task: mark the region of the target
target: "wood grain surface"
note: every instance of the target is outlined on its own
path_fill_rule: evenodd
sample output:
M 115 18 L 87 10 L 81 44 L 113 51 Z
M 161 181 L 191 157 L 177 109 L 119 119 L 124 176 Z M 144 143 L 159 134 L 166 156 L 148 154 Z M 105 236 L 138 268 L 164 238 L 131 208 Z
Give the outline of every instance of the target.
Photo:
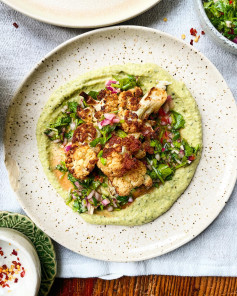
M 189 277 L 167 276 L 162 276 L 153 275 L 149 276 L 127 277 L 119 278 L 121 279 L 107 281 L 96 278 L 82 279 L 56 279 L 49 295 L 50 296 L 217 296 L 233 296 L 237 295 L 237 278 L 225 277 Z

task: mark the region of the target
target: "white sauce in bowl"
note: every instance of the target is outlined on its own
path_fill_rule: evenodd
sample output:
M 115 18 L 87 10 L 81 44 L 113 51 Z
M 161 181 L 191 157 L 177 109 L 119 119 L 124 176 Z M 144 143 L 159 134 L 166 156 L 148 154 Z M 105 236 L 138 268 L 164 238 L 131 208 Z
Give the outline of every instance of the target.
M 0 296 L 4 295 L 15 296 L 37 296 L 40 285 L 41 273 L 40 262 L 36 251 L 30 240 L 21 233 L 17 231 L 11 229 L 5 228 L 0 228 Z

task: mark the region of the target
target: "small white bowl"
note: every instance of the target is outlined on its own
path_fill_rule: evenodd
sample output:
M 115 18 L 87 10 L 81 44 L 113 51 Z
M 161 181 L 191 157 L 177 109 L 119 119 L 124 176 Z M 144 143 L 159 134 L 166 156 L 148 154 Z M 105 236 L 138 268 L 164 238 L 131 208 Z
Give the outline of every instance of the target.
M 37 296 L 40 287 L 41 277 L 41 271 L 40 262 L 36 251 L 32 243 L 26 236 L 19 232 L 15 230 L 7 228 L 0 228 L 0 245 L 2 253 L 0 255 L 0 268 L 5 264 L 9 267 L 15 264 L 11 262 L 13 261 L 20 262 L 19 271 L 12 276 L 17 279 L 15 283 L 14 280 L 8 281 L 9 287 L 4 287 L 0 286 L 0 295 L 19 296 Z M 26 271 L 25 272 L 23 277 L 22 271 Z
M 200 19 L 201 24 L 205 32 L 206 32 L 213 38 L 215 42 L 223 48 L 227 50 L 232 53 L 237 55 L 237 44 L 231 41 L 222 35 L 213 25 L 206 14 L 206 13 L 203 6 L 203 0 L 193 0 L 194 4 L 195 7 Z

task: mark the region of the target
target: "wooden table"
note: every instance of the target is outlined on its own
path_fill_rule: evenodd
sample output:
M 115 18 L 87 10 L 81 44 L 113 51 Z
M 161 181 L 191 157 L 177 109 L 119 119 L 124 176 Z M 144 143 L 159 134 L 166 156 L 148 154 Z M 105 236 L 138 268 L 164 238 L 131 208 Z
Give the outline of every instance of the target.
M 167 276 L 156 276 L 123 277 L 116 280 L 107 281 L 96 278 L 82 279 L 56 279 L 49 295 L 50 296 L 217 296 L 233 296 L 237 295 L 237 278 L 223 277 L 189 277 Z

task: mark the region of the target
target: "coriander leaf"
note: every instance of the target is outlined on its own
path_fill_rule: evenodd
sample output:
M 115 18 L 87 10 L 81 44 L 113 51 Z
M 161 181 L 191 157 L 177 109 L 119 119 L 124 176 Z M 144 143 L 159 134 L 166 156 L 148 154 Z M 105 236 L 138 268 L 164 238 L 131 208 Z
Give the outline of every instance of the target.
M 73 135 L 73 131 L 72 130 L 66 133 L 65 134 L 65 138 L 70 139 L 71 139 Z
M 70 112 L 76 113 L 77 111 L 77 109 L 78 103 L 73 101 L 74 102 L 68 102 L 68 107 Z
M 68 170 L 64 161 L 60 161 L 62 162 L 56 166 L 56 169 L 60 171 L 61 172 L 67 172 Z
M 185 121 L 182 115 L 179 113 L 175 111 L 172 111 L 173 118 L 172 119 L 174 118 L 174 124 L 172 121 L 173 128 L 177 130 L 177 129 L 184 128 L 185 122 Z
M 51 123 L 49 126 L 51 127 L 49 128 L 55 128 L 57 127 L 69 125 L 71 121 L 71 118 L 68 116 L 61 116 L 59 117 L 58 117 L 55 123 Z
M 95 139 L 88 144 L 92 147 L 95 147 L 99 142 L 100 144 L 102 139 L 103 141 L 103 138 L 97 138 Z
M 128 203 L 129 196 L 117 196 L 116 198 L 120 203 L 122 205 L 126 204 L 127 203 Z
M 107 161 L 105 158 L 101 157 L 100 156 L 100 160 L 103 165 L 106 165 Z
M 158 167 L 158 171 L 159 171 L 163 179 L 166 179 L 169 175 L 173 174 L 173 171 L 168 165 L 164 164 L 160 164 Z
M 126 134 L 122 129 L 121 131 L 120 129 L 116 131 L 117 136 L 123 138 L 125 138 L 127 136 L 127 132 Z
M 99 93 L 100 92 L 95 91 L 91 91 L 87 94 L 90 96 L 94 99 L 96 100 Z

